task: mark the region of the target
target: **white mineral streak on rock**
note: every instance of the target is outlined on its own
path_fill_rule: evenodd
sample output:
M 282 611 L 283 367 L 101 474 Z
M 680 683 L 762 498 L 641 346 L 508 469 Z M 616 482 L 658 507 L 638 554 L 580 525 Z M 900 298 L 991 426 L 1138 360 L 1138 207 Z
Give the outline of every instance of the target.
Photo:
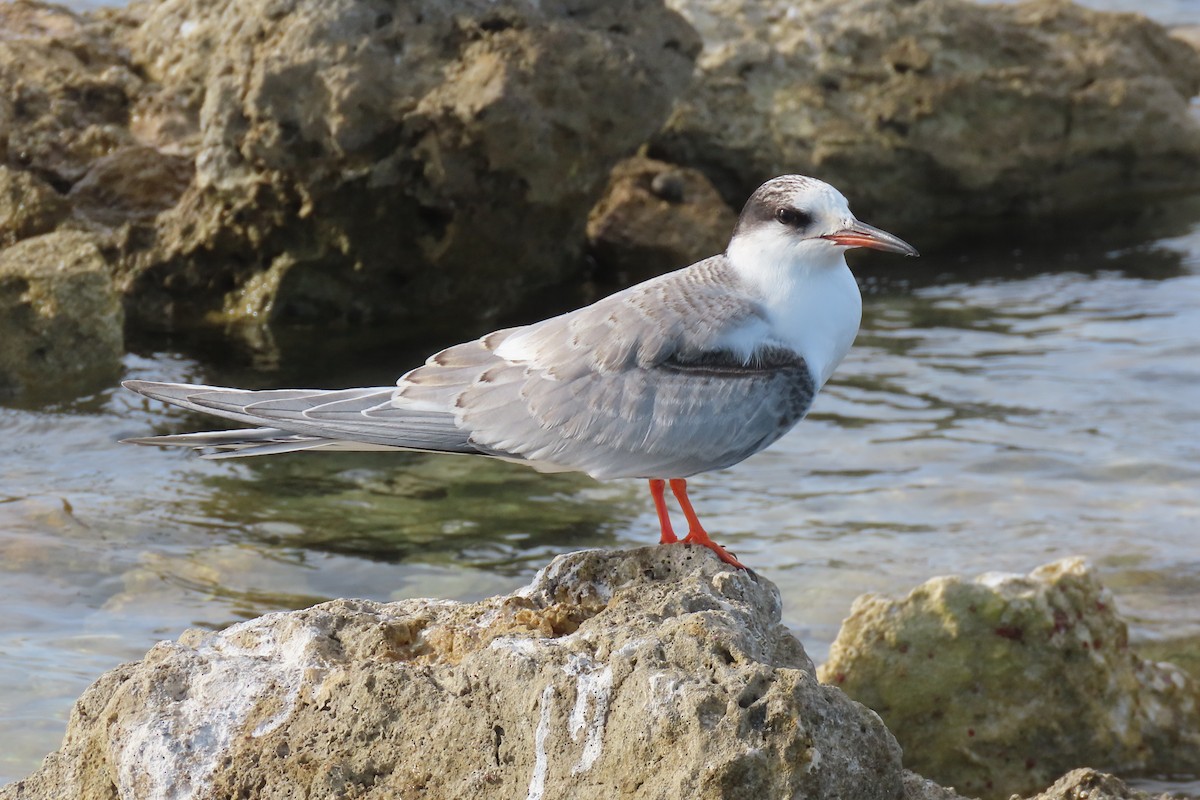
M 518 656 L 533 659 L 548 646 L 553 644 L 542 639 L 534 639 L 527 636 L 504 636 L 493 639 L 488 646 L 491 650 L 503 651 Z
M 261 736 L 280 726 L 292 714 L 307 670 L 317 666 L 309 648 L 318 633 L 311 629 L 297 629 L 283 642 L 277 641 L 274 621 L 280 614 L 273 614 L 234 626 L 214 636 L 195 650 L 195 658 L 204 665 L 186 685 L 162 688 L 172 698 L 182 693 L 182 699 L 160 703 L 154 715 L 126 733 L 125 743 L 117 756 L 116 770 L 121 796 L 168 800 L 201 796 L 234 737 L 241 734 L 248 718 L 262 698 L 284 697 L 281 710 L 255 728 L 253 736 Z M 163 643 L 159 648 L 182 649 L 179 645 Z M 252 646 L 237 643 L 253 637 Z
M 548 771 L 548 757 L 546 749 L 546 741 L 549 734 L 554 694 L 553 685 L 548 684 L 542 692 L 540 704 L 541 711 L 538 725 L 535 734 L 535 762 L 527 795 L 527 800 L 542 800 Z
M 586 729 L 586 740 L 579 760 L 572 769 L 572 774 L 579 774 L 590 769 L 602 752 L 604 730 L 607 719 L 613 681 L 613 672 L 611 664 L 602 668 L 589 658 L 573 653 L 565 669 L 567 673 L 577 678 L 576 689 L 576 702 L 569 719 L 571 741 L 578 742 Z

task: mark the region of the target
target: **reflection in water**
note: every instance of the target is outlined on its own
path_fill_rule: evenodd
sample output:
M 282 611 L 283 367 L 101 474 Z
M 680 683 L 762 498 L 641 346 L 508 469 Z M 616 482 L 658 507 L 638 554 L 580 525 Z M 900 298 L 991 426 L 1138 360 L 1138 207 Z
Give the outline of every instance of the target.
M 1162 248 L 1048 261 L 1080 272 L 1040 271 L 1036 257 L 1020 257 L 1029 277 L 962 280 L 964 264 L 929 262 L 914 291 L 881 291 L 866 302 L 863 334 L 811 417 L 777 445 L 732 470 L 695 478 L 693 495 L 715 535 L 782 588 L 786 620 L 820 660 L 854 597 L 866 591 L 899 593 L 937 573 L 1028 570 L 1055 557 L 1083 553 L 1094 559 L 1134 626 L 1134 640 L 1194 667 L 1200 659 L 1200 514 L 1194 501 L 1200 485 L 1200 237 L 1183 237 Z M 302 454 L 245 462 L 206 462 L 182 453 L 116 446 L 120 436 L 197 429 L 207 420 L 112 390 L 56 408 L 0 409 L 0 576 L 10 602 L 0 628 L 0 742 L 0 782 L 25 774 L 57 743 L 71 702 L 98 673 L 191 626 L 220 627 L 238 619 L 338 596 L 475 598 L 515 588 L 554 553 L 584 547 L 632 546 L 657 541 L 653 511 L 636 482 L 600 485 L 580 476 L 546 476 L 512 465 L 458 457 L 370 454 Z M 388 381 L 441 342 L 425 342 L 414 352 L 388 348 L 280 364 L 280 374 L 253 375 L 161 353 L 128 360 L 128 377 L 254 385 L 345 385 Z M 974 273 L 996 276 L 1015 262 L 1011 254 L 976 260 Z

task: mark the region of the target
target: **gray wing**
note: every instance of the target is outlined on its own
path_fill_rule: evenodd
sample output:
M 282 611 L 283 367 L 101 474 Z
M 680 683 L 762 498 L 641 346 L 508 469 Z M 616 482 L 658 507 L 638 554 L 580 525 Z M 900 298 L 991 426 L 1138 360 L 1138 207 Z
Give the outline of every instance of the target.
M 392 402 L 395 387 L 375 387 L 340 390 L 292 389 L 257 391 L 210 386 L 130 380 L 123 383 L 125 387 L 146 396 L 192 410 L 199 411 L 262 427 L 127 439 L 128 443 L 188 447 L 217 451 L 205 457 L 215 458 L 263 455 L 313 449 L 340 450 L 408 449 L 440 452 L 479 453 L 451 414 L 395 406 Z
M 535 467 L 579 470 L 600 479 L 620 477 L 681 477 L 734 464 L 772 443 L 806 414 L 816 389 L 801 357 L 767 339 L 749 353 L 731 347 L 743 333 L 767 330 L 763 310 L 739 293 L 725 257 L 716 257 L 617 294 L 585 308 L 524 328 L 510 329 L 441 352 L 400 380 L 395 404 L 428 409 L 453 409 L 460 427 L 469 432 L 471 445 L 488 454 L 525 459 Z
M 620 292 L 582 309 L 529 326 L 504 330 L 440 352 L 399 380 L 397 386 L 332 391 L 291 389 L 256 392 L 218 387 L 131 381 L 124 385 L 149 397 L 261 427 L 131 440 L 141 443 L 216 449 L 215 458 L 314 449 L 405 449 L 481 454 L 522 461 L 543 470 L 578 470 L 596 477 L 681 477 L 734 464 L 772 443 L 806 414 L 817 388 L 802 358 L 766 337 L 768 326 L 762 309 L 741 292 L 724 256 L 719 256 Z

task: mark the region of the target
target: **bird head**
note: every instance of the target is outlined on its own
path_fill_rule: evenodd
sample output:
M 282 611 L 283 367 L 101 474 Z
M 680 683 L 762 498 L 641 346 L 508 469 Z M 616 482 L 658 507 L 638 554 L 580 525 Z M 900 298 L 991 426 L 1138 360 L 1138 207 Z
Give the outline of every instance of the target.
M 749 257 L 774 261 L 798 263 L 813 266 L 844 264 L 843 252 L 851 248 L 864 247 L 911 256 L 919 255 L 914 247 L 897 237 L 860 221 L 850 212 L 847 200 L 837 189 L 817 179 L 798 175 L 784 175 L 766 182 L 753 193 L 743 208 L 728 249 L 729 256 L 736 261 Z

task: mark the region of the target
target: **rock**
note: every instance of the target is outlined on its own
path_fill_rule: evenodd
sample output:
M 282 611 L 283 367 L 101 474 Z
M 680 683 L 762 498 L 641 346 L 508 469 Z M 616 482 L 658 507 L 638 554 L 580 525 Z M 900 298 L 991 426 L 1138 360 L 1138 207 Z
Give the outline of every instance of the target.
M 1147 793 L 1129 788 L 1119 778 L 1087 768 L 1074 770 L 1061 778 L 1045 791 L 1029 800 L 1156 800 Z M 1167 794 L 1163 794 L 1157 800 L 1170 800 Z M 1013 800 L 1017 800 L 1015 794 Z
M 689 80 L 699 43 L 683 19 L 653 0 L 574 0 L 570 2 L 329 0 L 169 0 L 132 6 L 128 14 L 135 24 L 117 31 L 135 63 L 157 86 L 144 129 L 160 149 L 172 130 L 185 133 L 196 176 L 175 207 L 160 216 L 151 241 L 135 240 L 129 250 L 131 311 L 140 321 L 163 325 L 209 318 L 238 321 L 300 321 L 429 320 L 450 308 L 477 308 L 484 320 L 513 307 L 525 292 L 581 273 L 585 220 L 613 164 L 643 142 L 664 121 L 673 100 Z
M 66 216 L 69 210 L 68 204 L 52 187 L 29 172 L 14 170 L 0 163 L 0 248 L 9 246 L 22 239 L 53 230 Z
M 123 311 L 106 262 L 91 238 L 84 233 L 62 230 L 25 240 L 0 251 L 0 391 L 39 390 L 45 392 L 75 392 L 116 376 L 123 351 Z
M 119 47 L 82 18 L 61 7 L 22 0 L 0 3 L 0 132 L 0 162 L 31 172 L 62 193 L 86 173 L 91 163 L 118 148 L 136 143 L 129 129 L 129 112 L 143 84 L 125 60 Z
M 1069 214 L 1088 215 L 1089 228 L 1136 207 L 1147 194 L 1169 187 L 1192 189 L 1200 182 L 1200 123 L 1189 111 L 1189 99 L 1200 90 L 1200 54 L 1143 16 L 1093 11 L 1061 0 L 1034 0 L 1017 4 L 984 4 L 960 0 L 814 0 L 800 4 L 778 0 L 751 4 L 721 0 L 670 0 L 705 39 L 697 80 L 651 145 L 650 155 L 703 170 L 729 200 L 746 196 L 763 178 L 785 172 L 811 173 L 841 187 L 852 199 L 857 214 L 926 247 L 946 235 L 964 236 L 1015 224 L 1027 226 Z
M 640 157 L 625 160 L 614 168 L 604 195 L 589 215 L 587 230 L 589 249 L 602 279 L 627 284 L 643 280 L 724 251 L 737 219 L 737 213 L 727 205 L 706 177 L 698 171 Z
M 194 171 L 192 161 L 182 156 L 172 155 L 152 147 L 135 145 L 119 149 L 92 162 L 87 172 L 71 188 L 68 197 L 75 211 L 90 220 L 109 226 L 118 226 L 133 222 L 150 221 L 160 213 L 174 207 L 191 182 Z
M 1144 661 L 1129 648 L 1126 623 L 1117 615 L 1111 593 L 1103 589 L 1082 559 L 1068 559 L 1039 568 L 1026 577 L 989 574 L 970 582 L 955 577 L 934 578 L 899 601 L 867 594 L 856 601 L 819 675 L 876 711 L 897 734 L 910 769 L 969 794 L 998 798 L 1037 790 L 1068 770 L 1093 763 L 1120 774 L 1184 773 L 1200 771 L 1200 689 L 1186 673 L 1171 664 Z
M 777 588 L 749 572 L 730 570 L 703 551 L 678 545 L 621 552 L 583 551 L 558 557 L 522 590 L 469 605 L 427 599 L 385 603 L 341 600 L 237 624 L 220 633 L 188 632 L 177 643 L 159 643 L 140 663 L 125 665 L 103 676 L 76 704 L 63 745 L 33 776 L 0 790 L 0 799 L 154 797 L 174 792 L 193 797 L 309 797 L 670 798 L 899 798 L 924 784 L 903 773 L 896 744 L 876 715 L 816 679 L 800 643 L 781 625 Z

